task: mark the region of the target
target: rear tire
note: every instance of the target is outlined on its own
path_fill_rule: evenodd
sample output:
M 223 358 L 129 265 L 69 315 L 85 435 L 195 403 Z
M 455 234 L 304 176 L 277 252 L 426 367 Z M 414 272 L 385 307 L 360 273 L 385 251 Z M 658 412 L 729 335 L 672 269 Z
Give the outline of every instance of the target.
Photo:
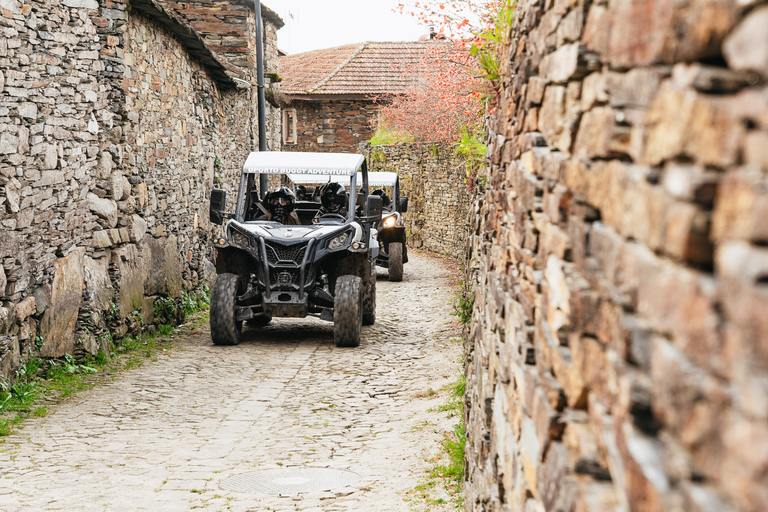
M 375 264 L 371 264 L 371 273 L 370 280 L 366 286 L 367 292 L 364 299 L 363 306 L 363 312 L 362 325 L 366 326 L 375 324 L 376 318 L 376 284 L 377 276 Z
M 336 282 L 334 305 L 334 339 L 337 347 L 357 347 L 360 343 L 360 336 L 362 324 L 363 309 L 362 290 L 362 279 L 356 276 L 346 275 L 338 278 Z
M 389 243 L 389 266 L 388 270 L 389 280 L 396 282 L 402 281 L 403 275 L 403 248 L 402 243 L 397 242 Z
M 236 313 L 235 309 L 237 296 L 241 282 L 240 277 L 234 274 L 226 273 L 217 277 L 212 290 L 210 308 L 210 319 L 211 335 L 214 345 L 237 345 L 240 341 L 240 336 L 242 329 L 242 321 L 236 320 Z

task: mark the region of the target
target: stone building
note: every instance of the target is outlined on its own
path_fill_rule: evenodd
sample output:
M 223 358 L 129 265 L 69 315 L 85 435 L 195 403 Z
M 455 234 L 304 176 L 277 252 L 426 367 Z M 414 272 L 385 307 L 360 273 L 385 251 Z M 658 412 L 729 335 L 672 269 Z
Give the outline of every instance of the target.
M 282 140 L 282 151 L 296 151 L 355 152 L 359 143 L 369 140 L 375 131 L 379 106 L 392 95 L 405 93 L 418 82 L 418 70 L 430 46 L 436 44 L 428 41 L 412 42 L 368 42 L 280 57 L 281 91 L 287 98 L 283 105 Z
M 473 242 L 477 280 L 467 385 L 467 510 L 502 511 L 768 511 L 768 151 L 768 1 L 566 0 L 520 0 L 502 59 L 505 80 L 492 130 L 491 165 Z
M 2 0 L 0 8 L 0 230 L 0 381 L 11 376 L 21 357 L 36 355 L 56 357 L 82 350 L 92 353 L 107 348 L 107 327 L 118 336 L 142 322 L 152 323 L 154 297 L 178 298 L 202 285 L 209 248 L 208 193 L 216 182 L 232 189 L 244 157 L 256 145 L 255 96 L 248 72 L 252 49 L 245 50 L 246 60 L 230 64 L 222 47 L 214 54 L 206 41 L 166 4 L 145 0 L 122 1 L 64 0 L 60 3 Z M 276 72 L 277 56 L 274 34 L 281 21 L 268 12 L 264 17 L 269 71 Z M 241 35 L 251 33 L 253 19 L 239 26 Z

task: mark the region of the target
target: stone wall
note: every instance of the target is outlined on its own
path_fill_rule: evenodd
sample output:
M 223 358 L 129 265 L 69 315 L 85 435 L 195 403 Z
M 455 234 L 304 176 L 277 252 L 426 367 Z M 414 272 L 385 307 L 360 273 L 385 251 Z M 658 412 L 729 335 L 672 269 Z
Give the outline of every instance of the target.
M 409 198 L 408 212 L 404 214 L 408 247 L 424 250 L 462 260 L 467 258 L 467 240 L 471 232 L 469 214 L 471 195 L 465 180 L 466 172 L 463 158 L 455 155 L 452 147 L 447 145 L 409 143 L 374 147 L 366 143 L 360 146 L 360 152 L 366 154 L 370 171 L 398 172 L 400 180 L 401 194 Z
M 161 0 L 162 4 L 186 21 L 192 29 L 199 33 L 213 53 L 225 64 L 231 75 L 251 84 L 251 112 L 245 117 L 252 120 L 255 138 L 253 142 L 253 150 L 258 149 L 258 121 L 256 79 L 256 52 L 254 18 L 254 2 L 249 0 L 199 0 L 192 2 L 179 2 L 168 0 Z M 262 28 L 265 83 L 270 93 L 279 95 L 279 63 L 277 41 L 277 31 L 285 25 L 278 15 L 262 3 L 261 10 L 263 21 Z M 280 150 L 281 108 L 266 102 L 267 146 L 268 150 Z
M 179 298 L 184 290 L 193 294 L 210 268 L 207 242 L 214 227 L 209 224 L 206 197 L 216 181 L 236 191 L 243 159 L 255 144 L 251 115 L 255 88 L 236 88 L 222 66 L 196 36 L 156 4 L 137 0 L 130 10 L 120 1 L 66 0 L 62 3 L 2 1 L 0 14 L 0 226 L 0 381 L 12 376 L 21 359 L 32 356 L 59 357 L 67 353 L 108 351 L 107 330 L 117 337 L 153 321 L 155 297 Z
M 520 0 L 503 58 L 505 81 L 491 129 L 493 139 L 488 186 L 473 239 L 473 263 L 477 277 L 467 376 L 467 510 L 504 511 L 760 511 L 768 509 L 768 156 L 768 5 L 767 1 L 693 0 Z
M 371 100 L 295 100 L 283 108 L 296 110 L 296 144 L 283 144 L 282 151 L 343 152 L 356 153 L 359 144 L 373 137 L 372 121 L 377 119 L 379 106 Z

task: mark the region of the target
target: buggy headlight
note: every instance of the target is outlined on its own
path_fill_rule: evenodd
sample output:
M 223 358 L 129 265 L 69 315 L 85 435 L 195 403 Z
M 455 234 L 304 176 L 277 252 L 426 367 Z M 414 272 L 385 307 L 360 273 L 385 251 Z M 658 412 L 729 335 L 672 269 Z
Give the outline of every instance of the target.
M 341 248 L 345 246 L 349 237 L 349 233 L 344 233 L 337 236 L 330 240 L 328 244 L 328 250 L 336 250 Z
M 242 233 L 235 230 L 230 231 L 233 242 L 236 244 L 245 247 L 249 247 L 250 243 L 249 237 Z
M 383 227 L 387 228 L 392 227 L 396 225 L 397 220 L 395 215 L 390 215 L 383 220 Z

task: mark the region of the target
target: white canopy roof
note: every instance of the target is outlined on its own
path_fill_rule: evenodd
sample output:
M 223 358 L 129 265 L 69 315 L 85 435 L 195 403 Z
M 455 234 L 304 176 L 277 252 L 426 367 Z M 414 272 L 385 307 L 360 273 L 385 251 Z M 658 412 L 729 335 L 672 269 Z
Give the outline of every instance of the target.
M 337 182 L 349 187 L 349 176 L 344 176 L 334 175 L 336 176 L 313 174 L 296 174 L 292 173 L 287 176 L 295 185 L 322 184 L 330 182 Z M 397 173 L 393 172 L 368 172 L 369 187 L 394 187 L 398 177 Z M 364 182 L 360 176 L 357 181 L 357 184 L 360 188 Z
M 248 173 L 279 174 L 324 175 L 352 176 L 359 170 L 365 160 L 363 155 L 353 154 L 331 153 L 287 152 L 254 152 L 250 153 L 243 167 L 243 172 Z
M 374 187 L 380 187 L 385 186 L 390 187 L 394 187 L 398 178 L 398 174 L 394 172 L 368 172 L 368 178 L 369 186 Z

